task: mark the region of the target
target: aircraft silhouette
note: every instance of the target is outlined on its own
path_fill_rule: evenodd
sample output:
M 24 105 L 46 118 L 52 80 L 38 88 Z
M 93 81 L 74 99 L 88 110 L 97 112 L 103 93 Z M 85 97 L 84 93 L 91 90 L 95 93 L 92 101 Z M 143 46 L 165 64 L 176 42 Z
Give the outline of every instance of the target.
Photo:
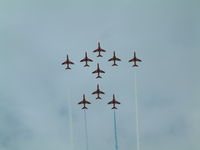
M 88 62 L 93 62 L 93 60 L 87 57 L 87 52 L 85 52 L 85 58 L 79 61 L 81 62 L 85 62 L 84 68 L 85 67 L 89 67 Z
M 97 57 L 103 57 L 101 54 L 101 52 L 106 52 L 106 50 L 102 49 L 100 45 L 100 42 L 98 42 L 98 48 L 92 52 L 98 52 L 98 53 Z
M 108 103 L 109 104 L 113 104 L 113 105 L 112 109 L 118 109 L 114 106 L 117 104 L 122 104 L 120 102 L 116 101 L 115 96 L 113 93 L 113 100 Z
M 64 69 L 71 69 L 69 66 L 69 64 L 74 64 L 71 60 L 70 62 L 68 55 L 67 56 L 67 60 L 66 61 L 62 63 L 62 65 L 67 64 L 67 67 Z
M 97 64 L 97 69 L 91 73 L 93 73 L 93 74 L 97 73 L 99 75 L 95 78 L 102 78 L 100 75 L 100 73 L 106 73 L 104 71 L 99 68 L 99 64 Z
M 90 102 L 85 99 L 85 94 L 83 94 L 83 100 L 78 103 L 79 104 L 83 104 L 83 108 L 81 109 L 89 109 L 84 105 L 88 104 L 92 104 Z
M 98 95 L 102 94 L 106 94 L 104 92 L 99 89 L 99 84 L 97 84 L 97 90 L 92 93 L 93 95 L 96 94 L 97 94 L 97 95 L 96 99 L 100 99 L 102 98 Z
M 121 59 L 117 58 L 115 55 L 115 50 L 113 53 L 113 57 L 108 60 L 109 61 L 114 61 L 113 65 L 111 66 L 118 66 L 116 63 L 116 61 L 121 61 Z
M 129 62 L 134 62 L 134 63 L 133 67 L 137 67 L 139 66 L 135 63 L 138 62 L 143 62 L 141 60 L 136 57 L 136 52 L 134 52 L 134 58 L 129 60 Z

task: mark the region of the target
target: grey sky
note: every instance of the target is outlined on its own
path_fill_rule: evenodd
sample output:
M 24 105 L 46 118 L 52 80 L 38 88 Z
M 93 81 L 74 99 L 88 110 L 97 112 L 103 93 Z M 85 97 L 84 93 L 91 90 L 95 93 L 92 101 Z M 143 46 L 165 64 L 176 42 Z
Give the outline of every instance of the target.
M 70 98 L 72 103 L 73 119 L 75 150 L 83 150 L 84 143 L 83 112 L 77 104 L 82 98 L 83 92 L 91 103 L 87 112 L 90 144 L 90 150 L 114 149 L 113 140 L 113 114 L 110 106 L 105 103 L 112 99 L 112 94 L 115 93 L 118 100 L 122 102 L 117 111 L 119 149 L 136 149 L 135 117 L 133 88 L 134 84 L 134 70 L 127 61 L 133 56 L 133 51 L 136 50 L 138 55 L 143 61 L 137 71 L 140 128 L 141 136 L 141 150 L 199 150 L 200 127 L 200 105 L 199 54 L 200 27 L 199 12 L 200 1 L 196 0 L 187 1 L 181 0 L 156 1 L 138 0 L 87 1 L 41 0 L 15 0 L 11 1 L 1 0 L 0 5 L 0 96 L 0 150 L 71 150 L 70 145 L 67 98 L 67 90 L 70 85 Z M 100 62 L 102 67 L 106 72 L 102 80 L 97 80 L 91 73 L 96 67 L 96 62 Z M 90 94 L 96 87 L 97 82 L 106 93 L 102 101 L 95 101 L 95 97 Z M 102 42 L 102 47 L 108 51 L 103 59 L 97 59 L 95 54 L 91 53 L 97 46 L 98 41 Z M 88 51 L 88 55 L 96 61 L 87 70 L 79 61 L 84 55 L 84 51 Z M 117 68 L 112 68 L 107 59 L 111 57 L 114 49 L 122 61 Z M 70 72 L 66 71 L 60 63 L 65 60 L 66 54 L 76 63 Z

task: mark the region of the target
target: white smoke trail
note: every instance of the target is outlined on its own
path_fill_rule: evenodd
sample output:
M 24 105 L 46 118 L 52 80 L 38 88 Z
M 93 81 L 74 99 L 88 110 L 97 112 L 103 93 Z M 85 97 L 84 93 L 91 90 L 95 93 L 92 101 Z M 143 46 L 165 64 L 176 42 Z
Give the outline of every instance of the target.
M 69 122 L 70 128 L 69 126 L 70 132 L 69 130 L 70 136 L 70 142 L 71 150 L 74 150 L 74 135 L 73 130 L 74 132 L 73 127 L 73 120 L 72 111 L 71 96 L 70 97 L 71 93 L 70 95 L 70 89 L 68 88 L 67 96 L 68 94 L 67 98 L 68 96 L 68 108 Z
M 118 150 L 118 144 L 117 131 L 117 125 L 116 118 L 115 109 L 114 111 L 114 127 L 115 141 L 115 150 Z
M 137 81 L 136 72 L 135 70 L 134 77 L 134 88 L 135 102 L 135 111 L 136 117 L 135 115 L 136 119 L 136 132 L 137 140 L 136 138 L 137 142 L 137 150 L 140 150 L 140 136 L 139 127 L 139 123 L 138 108 L 138 104 L 137 89 Z
M 88 136 L 87 124 L 87 120 L 86 111 L 84 108 L 84 118 L 85 128 L 85 132 L 86 146 L 86 150 L 88 150 L 89 149 Z

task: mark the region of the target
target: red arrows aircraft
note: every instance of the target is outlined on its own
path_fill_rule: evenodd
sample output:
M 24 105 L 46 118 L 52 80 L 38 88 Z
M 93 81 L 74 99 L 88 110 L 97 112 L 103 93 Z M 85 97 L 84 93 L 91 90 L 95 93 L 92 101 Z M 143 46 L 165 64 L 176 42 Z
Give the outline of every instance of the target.
M 115 96 L 113 93 L 113 100 L 108 103 L 109 104 L 113 104 L 113 105 L 112 109 L 118 109 L 114 106 L 117 104 L 122 104 L 120 102 L 116 101 Z
M 97 69 L 91 73 L 94 73 L 92 74 L 98 73 L 98 76 L 95 78 L 102 78 L 100 75 L 100 73 L 106 73 L 104 71 L 99 68 L 99 64 L 97 64 Z
M 83 108 L 81 109 L 89 109 L 84 105 L 88 104 L 92 104 L 90 102 L 85 99 L 85 94 L 83 94 L 83 100 L 78 103 L 79 104 L 83 104 Z
M 96 99 L 100 99 L 102 98 L 98 95 L 102 94 L 106 94 L 104 92 L 99 89 L 99 84 L 97 84 L 97 90 L 92 93 L 93 94 L 97 94 L 97 95 Z
M 81 62 L 85 62 L 84 68 L 85 67 L 89 67 L 88 62 L 93 62 L 93 60 L 87 57 L 87 52 L 85 52 L 85 58 L 79 61 Z
M 142 61 L 136 57 L 136 52 L 134 52 L 134 58 L 129 60 L 129 62 L 134 62 L 134 63 L 133 67 L 138 67 L 138 65 L 136 63 L 137 61 L 140 62 Z
M 69 64 L 75 64 L 73 62 L 69 60 L 68 55 L 67 56 L 67 60 L 66 61 L 62 63 L 62 65 L 67 64 L 67 67 L 64 69 L 71 69 L 69 66 Z
M 115 50 L 113 53 L 113 57 L 108 60 L 109 61 L 114 61 L 113 65 L 111 66 L 118 66 L 116 63 L 116 61 L 121 61 L 121 59 L 117 58 L 115 55 Z
M 98 52 L 99 53 L 97 57 L 103 57 L 101 54 L 101 52 L 106 52 L 106 50 L 102 49 L 100 45 L 100 42 L 98 42 L 98 48 L 92 52 Z

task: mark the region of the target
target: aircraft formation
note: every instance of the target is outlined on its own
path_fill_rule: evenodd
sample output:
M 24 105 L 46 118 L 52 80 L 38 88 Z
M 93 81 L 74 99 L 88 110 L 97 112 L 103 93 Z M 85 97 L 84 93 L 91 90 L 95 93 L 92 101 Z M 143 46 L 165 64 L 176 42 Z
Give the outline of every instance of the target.
M 99 96 L 105 94 L 105 92 L 101 91 L 99 85 L 100 84 L 97 84 L 97 88 L 94 92 L 90 93 L 93 95 L 97 95 L 96 99 L 98 100 L 103 99 Z M 97 74 L 96 79 L 101 78 L 101 74 L 105 73 L 105 71 L 101 69 L 99 63 L 97 63 L 97 69 L 92 72 L 92 74 Z M 83 67 L 90 67 L 88 63 L 91 62 L 93 62 L 93 60 L 89 58 L 87 52 L 85 52 L 85 57 L 79 61 L 81 62 L 85 62 L 85 63 Z M 102 53 L 104 52 L 105 54 L 106 50 L 102 49 L 99 41 L 97 49 L 93 50 L 93 53 L 98 53 L 97 57 L 103 57 Z M 110 61 L 114 61 L 113 62 L 112 66 L 118 66 L 117 61 L 121 61 L 121 59 L 117 57 L 115 51 L 113 53 L 113 57 L 107 60 L 110 62 Z M 143 62 L 138 58 L 136 56 L 136 52 L 134 52 L 134 57 L 127 62 L 133 62 L 133 66 L 131 67 L 139 67 L 137 63 L 138 62 Z M 62 65 L 67 65 L 66 70 L 71 70 L 70 65 L 74 65 L 75 63 L 70 60 L 68 54 L 66 60 L 66 61 L 63 62 Z M 78 104 L 83 104 L 83 105 L 82 109 L 89 109 L 85 106 L 88 104 L 91 104 L 86 98 L 85 94 L 83 94 L 83 98 L 82 99 Z M 106 104 L 113 104 L 112 109 L 117 109 L 116 104 L 121 104 L 120 102 L 115 99 L 115 94 L 113 94 L 113 97 L 111 101 Z

